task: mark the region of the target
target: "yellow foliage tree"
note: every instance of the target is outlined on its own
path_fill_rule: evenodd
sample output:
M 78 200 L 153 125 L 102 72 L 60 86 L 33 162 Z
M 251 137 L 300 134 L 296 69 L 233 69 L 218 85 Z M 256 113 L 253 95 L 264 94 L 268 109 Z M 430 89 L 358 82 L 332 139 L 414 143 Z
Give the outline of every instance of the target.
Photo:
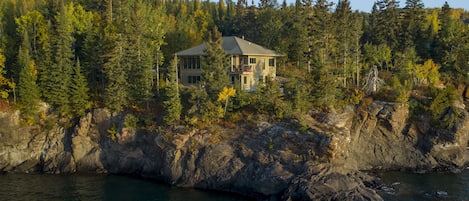
M 218 94 L 218 98 L 217 101 L 220 102 L 225 102 L 224 113 L 223 111 L 223 116 L 225 116 L 227 108 L 227 107 L 229 100 L 230 97 L 234 97 L 236 94 L 236 90 L 232 87 L 224 87 L 222 91 Z
M 435 64 L 433 60 L 429 59 L 430 60 L 425 61 L 423 65 L 417 65 L 415 66 L 415 70 L 416 84 L 423 85 L 429 84 L 434 86 L 439 84 L 440 80 L 439 65 Z
M 4 50 L 0 49 L 0 99 L 7 99 L 10 91 L 15 87 L 14 83 L 13 83 L 4 77 L 5 71 L 5 63 L 6 59 L 4 55 L 3 56 L 3 51 Z

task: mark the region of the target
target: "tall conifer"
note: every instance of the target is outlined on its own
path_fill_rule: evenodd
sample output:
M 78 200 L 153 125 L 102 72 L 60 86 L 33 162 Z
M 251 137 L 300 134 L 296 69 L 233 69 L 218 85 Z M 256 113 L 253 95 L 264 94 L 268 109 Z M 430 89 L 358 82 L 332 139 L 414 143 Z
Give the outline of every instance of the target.
M 168 82 L 166 86 L 165 93 L 165 100 L 163 103 L 164 108 L 166 112 L 164 118 L 164 123 L 168 125 L 173 125 L 177 123 L 180 119 L 182 108 L 180 96 L 178 88 L 177 62 L 177 58 L 175 57 L 171 62 L 168 69 L 167 82 Z
M 21 68 L 19 78 L 18 89 L 19 97 L 23 106 L 22 111 L 23 116 L 29 124 L 33 123 L 33 116 L 37 111 L 39 100 L 39 91 L 38 87 L 36 83 L 37 77 L 37 72 L 34 61 L 31 59 L 30 52 L 30 48 L 29 41 L 27 33 L 24 33 L 23 39 L 23 43 L 20 48 L 18 55 L 18 63 Z
M 46 100 L 54 106 L 61 115 L 65 115 L 70 114 L 70 99 L 69 88 L 71 80 L 72 70 L 73 65 L 72 60 L 74 56 L 72 46 L 75 40 L 72 34 L 73 30 L 71 19 L 73 18 L 70 7 L 74 4 L 64 5 L 62 0 L 61 2 L 60 9 L 56 16 L 56 24 L 55 29 L 56 39 L 54 42 L 54 64 L 49 68 L 47 86 L 45 86 L 48 94 L 45 94 Z
M 71 82 L 70 91 L 70 98 L 71 108 L 74 114 L 79 116 L 83 116 L 85 114 L 86 110 L 90 108 L 89 96 L 88 94 L 89 90 L 85 76 L 82 73 L 81 67 L 79 58 L 77 59 L 75 67 L 73 69 L 73 74 Z
M 203 60 L 203 64 L 202 69 L 203 69 L 202 80 L 205 88 L 210 98 L 214 101 L 217 99 L 219 92 L 230 83 L 228 73 L 228 69 L 226 59 L 226 53 L 222 47 L 222 37 L 220 31 L 219 33 L 215 27 L 209 35 L 209 39 L 206 44 L 205 55 Z

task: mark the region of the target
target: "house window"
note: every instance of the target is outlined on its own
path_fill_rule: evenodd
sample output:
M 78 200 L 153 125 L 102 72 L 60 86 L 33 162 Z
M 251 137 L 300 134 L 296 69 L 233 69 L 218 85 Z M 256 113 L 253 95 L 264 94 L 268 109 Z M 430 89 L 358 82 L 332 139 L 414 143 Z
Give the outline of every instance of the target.
M 235 83 L 235 76 L 231 76 L 231 81 L 234 86 Z
M 250 64 L 256 64 L 256 58 L 250 58 L 249 60 Z
M 198 57 L 187 57 L 182 59 L 183 67 L 185 69 L 200 69 L 200 58 Z
M 247 84 L 247 77 L 244 77 L 244 81 L 243 79 L 244 84 Z
M 269 61 L 269 65 L 270 67 L 274 67 L 275 65 L 275 59 L 274 58 L 270 58 Z
M 183 60 L 182 58 L 183 68 L 186 69 L 188 68 L 188 62 L 189 64 L 188 58 L 184 58 Z
M 201 78 L 200 76 L 188 76 L 188 83 L 193 84 L 198 84 L 196 83 L 200 82 Z
M 190 59 L 191 63 L 190 61 L 191 65 L 191 69 L 195 69 L 196 63 L 196 59 L 193 57 L 191 57 Z
M 241 57 L 240 60 L 240 64 L 247 64 L 247 58 L 243 57 Z

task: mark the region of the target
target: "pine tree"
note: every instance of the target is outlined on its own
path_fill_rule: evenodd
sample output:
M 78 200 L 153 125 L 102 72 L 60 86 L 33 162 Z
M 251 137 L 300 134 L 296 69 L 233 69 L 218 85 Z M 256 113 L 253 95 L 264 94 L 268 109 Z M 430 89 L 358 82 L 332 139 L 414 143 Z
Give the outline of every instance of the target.
M 398 9 L 399 3 L 395 0 L 379 0 L 374 4 L 370 19 L 369 35 L 372 43 L 376 45 L 385 44 L 392 48 L 391 49 L 395 50 L 398 46 L 399 26 L 399 13 Z
M 151 46 L 151 40 L 147 37 L 148 35 L 147 31 L 149 27 L 148 21 L 148 17 L 153 14 L 151 11 L 151 5 L 145 4 L 141 1 L 137 1 L 132 9 L 130 19 L 125 34 L 127 38 L 128 44 L 125 51 L 126 53 L 126 65 L 128 65 L 128 79 L 133 81 L 129 83 L 130 100 L 133 105 L 146 105 L 147 107 L 152 97 L 151 89 L 153 56 Z
M 333 23 L 330 11 L 331 4 L 324 0 L 318 0 L 314 6 L 313 5 L 312 13 L 308 19 L 309 26 L 308 31 L 309 41 L 309 50 L 306 55 L 309 59 L 309 68 L 311 68 L 310 73 L 312 85 L 316 86 L 312 89 L 312 98 L 317 106 L 334 107 L 337 101 L 337 95 L 339 94 L 338 87 L 339 83 L 336 75 L 335 62 L 332 56 L 336 54 L 337 41 L 334 35 Z
M 206 44 L 205 55 L 203 60 L 202 71 L 202 81 L 209 97 L 214 101 L 216 100 L 219 93 L 223 88 L 227 86 L 230 82 L 228 74 L 228 70 L 226 60 L 226 53 L 222 47 L 222 38 L 220 33 L 214 28 L 212 32 L 209 37 L 209 40 Z
M 51 25 L 48 21 L 43 14 L 36 10 L 27 12 L 25 15 L 15 19 L 16 23 L 18 27 L 17 30 L 19 35 L 26 33 L 30 36 L 29 38 L 29 42 L 31 45 L 31 59 L 35 61 L 37 70 L 38 83 L 41 93 L 41 97 L 46 97 L 49 92 L 46 88 L 47 88 L 47 81 L 51 79 L 47 77 L 48 73 L 48 69 L 52 64 L 51 57 L 52 53 L 51 42 Z
M 104 105 L 113 112 L 122 112 L 129 102 L 129 83 L 128 81 L 129 59 L 126 51 L 128 46 L 128 39 L 125 31 L 130 19 L 130 7 L 133 2 L 132 1 L 118 0 L 109 0 L 107 6 L 106 14 L 107 13 L 104 31 L 104 42 L 106 51 L 103 56 L 104 60 L 103 69 L 105 77 L 105 87 L 103 99 Z
M 80 62 L 81 61 L 77 58 L 76 64 L 74 68 L 73 69 L 73 74 L 71 82 L 70 91 L 70 101 L 72 112 L 76 115 L 81 116 L 85 115 L 86 110 L 90 108 L 89 96 L 88 94 L 89 90 L 85 76 L 82 73 Z
M 469 55 L 469 49 L 468 45 L 469 39 L 469 34 L 466 33 L 464 29 L 465 25 L 458 19 L 453 18 L 452 13 L 452 9 L 446 1 L 441 10 L 439 17 L 440 25 L 440 29 L 436 37 L 433 47 L 434 47 L 432 56 L 437 64 L 441 64 L 441 71 L 448 73 L 453 80 L 461 81 L 463 79 L 467 79 L 466 76 L 469 71 L 469 60 L 467 56 Z
M 124 107 L 128 102 L 128 96 L 127 75 L 123 59 L 125 53 L 124 49 L 126 42 L 122 35 L 123 34 L 116 33 L 115 29 L 112 25 L 108 25 L 105 32 L 106 43 L 110 45 L 111 51 L 105 55 L 106 61 L 104 64 L 104 69 L 106 77 L 106 82 L 104 98 L 104 103 L 107 108 L 114 112 L 119 112 L 123 111 Z
M 401 49 L 409 48 L 417 45 L 416 49 L 419 50 L 426 48 L 424 47 L 420 47 L 425 45 L 423 41 L 421 41 L 422 36 L 423 32 L 422 31 L 424 20 L 424 5 L 421 0 L 406 0 L 406 5 L 403 13 L 404 17 L 402 18 L 401 27 L 402 25 L 401 32 L 400 41 Z
M 83 54 L 82 61 L 85 73 L 83 73 L 88 75 L 87 79 L 89 84 L 90 93 L 90 97 L 93 102 L 102 103 L 102 98 L 104 94 L 105 89 L 105 78 L 103 66 L 105 61 L 105 57 L 103 55 L 107 52 L 109 47 L 104 44 L 104 27 L 93 27 L 88 33 L 85 38 L 82 53 Z M 103 20 L 98 17 L 94 19 L 94 24 L 104 24 Z
M 343 83 L 344 87 L 347 87 L 347 81 L 348 77 L 351 77 L 351 64 L 353 60 L 351 57 L 351 52 L 354 44 L 352 43 L 353 37 L 353 26 L 355 25 L 352 20 L 352 13 L 349 0 L 344 0 L 339 2 L 335 11 L 333 15 L 335 22 L 335 35 L 338 41 L 337 44 L 339 45 L 336 57 L 336 59 L 342 67 L 342 73 Z
M 177 67 L 177 58 L 175 57 L 169 66 L 168 73 L 167 78 L 168 76 L 167 82 L 168 82 L 165 89 L 165 100 L 163 103 L 164 108 L 166 112 L 165 116 L 164 117 L 164 123 L 168 125 L 173 125 L 178 123 L 180 119 L 182 108 L 180 96 L 178 88 Z
M 75 40 L 72 34 L 73 30 L 71 19 L 73 18 L 71 11 L 73 4 L 65 5 L 62 3 L 60 7 L 60 11 L 56 16 L 56 25 L 55 29 L 56 35 L 56 39 L 54 42 L 54 64 L 48 69 L 46 85 L 47 94 L 45 94 L 46 101 L 48 102 L 57 108 L 57 112 L 61 115 L 69 115 L 71 110 L 70 105 L 69 87 L 71 82 L 72 71 L 73 67 L 72 60 L 74 56 L 72 46 Z
M 21 69 L 19 77 L 18 89 L 19 97 L 23 106 L 22 111 L 23 117 L 29 125 L 33 123 L 33 118 L 38 109 L 39 97 L 39 91 L 38 87 L 36 83 L 37 77 L 37 72 L 34 61 L 30 58 L 30 48 L 29 41 L 27 33 L 24 33 L 23 42 L 19 51 L 18 56 L 18 63 Z

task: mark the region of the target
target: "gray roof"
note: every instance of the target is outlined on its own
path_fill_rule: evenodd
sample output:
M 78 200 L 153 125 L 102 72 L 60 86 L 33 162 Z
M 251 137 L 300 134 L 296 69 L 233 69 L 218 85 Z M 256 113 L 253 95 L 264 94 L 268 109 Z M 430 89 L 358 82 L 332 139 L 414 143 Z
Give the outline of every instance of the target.
M 234 36 L 230 36 L 228 37 L 222 37 L 222 47 L 228 55 L 247 55 L 270 56 L 282 56 L 281 54 L 273 50 L 268 49 L 259 45 L 245 40 Z M 192 56 L 205 55 L 206 43 L 199 45 L 182 51 L 175 53 L 179 56 Z

